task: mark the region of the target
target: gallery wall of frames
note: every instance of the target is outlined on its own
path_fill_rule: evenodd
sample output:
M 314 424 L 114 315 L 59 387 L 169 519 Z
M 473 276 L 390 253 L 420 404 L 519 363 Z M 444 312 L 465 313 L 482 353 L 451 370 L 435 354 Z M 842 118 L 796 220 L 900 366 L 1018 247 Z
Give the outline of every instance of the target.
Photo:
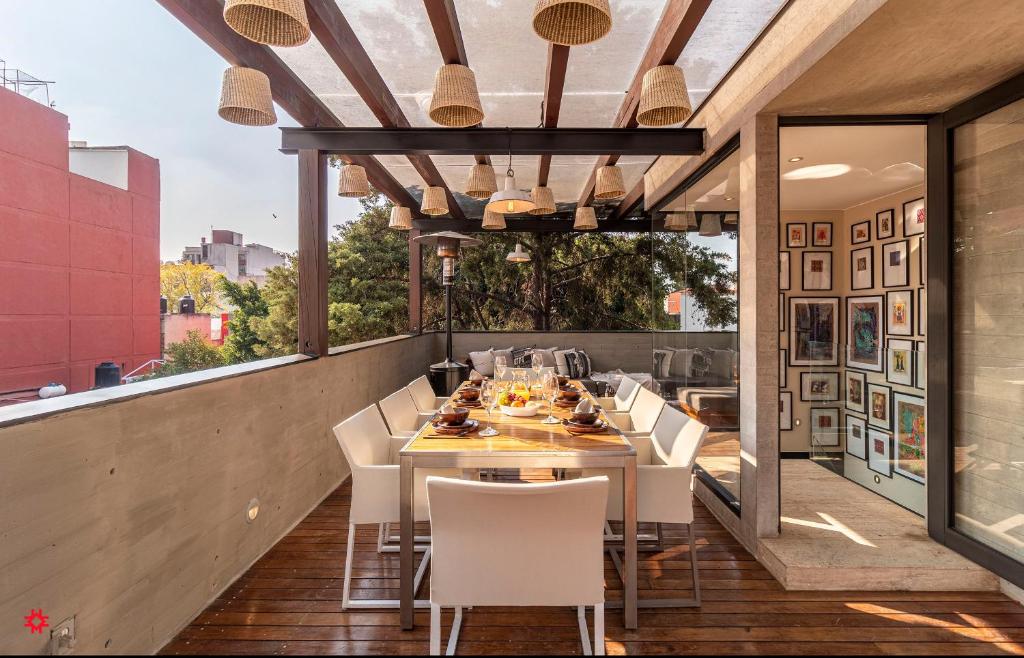
M 923 248 L 925 212 L 923 186 L 918 186 L 841 211 L 782 213 L 780 257 L 781 358 L 780 363 L 781 450 L 827 457 L 831 466 L 846 477 L 919 514 L 925 513 L 925 379 L 926 327 L 924 322 L 926 265 Z

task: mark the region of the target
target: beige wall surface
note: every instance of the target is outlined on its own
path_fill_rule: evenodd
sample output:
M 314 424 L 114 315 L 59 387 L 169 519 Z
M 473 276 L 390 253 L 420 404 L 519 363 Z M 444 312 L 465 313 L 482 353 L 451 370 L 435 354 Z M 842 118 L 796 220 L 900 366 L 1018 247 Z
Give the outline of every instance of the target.
M 141 396 L 76 409 L 0 428 L 4 456 L 0 471 L 0 653 L 42 653 L 48 637 L 26 633 L 22 619 L 30 609 L 42 609 L 52 624 L 76 615 L 79 653 L 151 653 L 158 649 L 338 485 L 349 472 L 330 427 L 423 374 L 434 356 L 434 338 L 426 336 L 396 338 L 334 350 L 331 356 L 175 388 L 175 378 L 138 384 Z M 259 498 L 259 516 L 248 524 L 245 513 L 252 498 Z M 184 375 L 180 382 L 194 382 L 195 375 Z

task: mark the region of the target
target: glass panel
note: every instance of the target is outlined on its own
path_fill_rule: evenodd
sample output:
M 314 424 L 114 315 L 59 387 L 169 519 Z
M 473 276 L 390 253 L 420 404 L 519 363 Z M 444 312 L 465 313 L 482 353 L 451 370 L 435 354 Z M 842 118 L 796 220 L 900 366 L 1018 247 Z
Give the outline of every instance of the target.
M 954 447 L 953 482 L 954 525 L 958 530 L 1013 558 L 1024 561 L 1024 423 L 1019 412 L 1024 394 L 1024 315 L 1022 297 L 1024 286 L 1024 186 L 1021 173 L 1024 168 L 1024 101 L 1018 101 L 954 130 L 952 316 L 953 403 L 952 434 Z
M 738 153 L 734 153 L 667 205 L 669 211 L 694 213 L 695 226 L 683 231 L 653 233 L 654 300 L 658 300 L 653 309 L 654 342 L 652 371 L 655 389 L 674 407 L 708 425 L 710 432 L 696 461 L 702 472 L 723 496 L 738 508 L 740 493 L 738 299 Z

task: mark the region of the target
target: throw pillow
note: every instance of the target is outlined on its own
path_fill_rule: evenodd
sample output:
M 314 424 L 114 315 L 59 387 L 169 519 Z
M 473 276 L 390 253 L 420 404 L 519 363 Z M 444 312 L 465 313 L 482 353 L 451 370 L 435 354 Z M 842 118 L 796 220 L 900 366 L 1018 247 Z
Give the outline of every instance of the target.
M 528 363 L 533 354 L 540 354 L 542 357 L 542 367 L 554 368 L 556 364 L 554 352 L 560 348 L 557 347 L 553 347 L 549 348 L 533 348 L 527 358 Z
M 575 352 L 575 350 L 571 348 L 564 350 L 554 350 L 555 364 L 556 371 L 559 375 L 570 376 L 569 366 L 567 360 L 567 355 Z
M 713 356 L 713 350 L 702 348 L 696 348 L 692 357 L 690 371 L 690 376 L 697 377 L 707 377 L 711 371 Z
M 505 357 L 507 367 L 510 368 L 514 367 L 513 353 L 514 347 L 510 347 L 506 349 L 497 349 L 491 348 L 494 357 L 503 356 Z
M 654 355 L 654 366 L 653 371 L 656 376 L 663 378 L 669 377 L 673 355 L 676 353 L 669 349 L 655 349 L 653 353 Z
M 512 365 L 517 368 L 529 367 L 531 365 L 529 361 L 529 356 L 532 351 L 532 348 L 512 348 Z
M 470 352 L 469 356 L 471 363 L 471 368 L 476 369 L 482 375 L 486 377 L 493 377 L 494 373 L 494 356 L 492 350 L 489 349 L 485 351 Z
M 573 379 L 583 379 L 589 377 L 591 368 L 589 356 L 583 351 L 579 350 L 574 350 L 566 353 L 565 358 L 569 377 Z
M 690 376 L 690 371 L 694 353 L 694 349 L 679 349 L 674 351 L 673 356 L 669 365 L 669 377 L 678 378 L 685 378 Z

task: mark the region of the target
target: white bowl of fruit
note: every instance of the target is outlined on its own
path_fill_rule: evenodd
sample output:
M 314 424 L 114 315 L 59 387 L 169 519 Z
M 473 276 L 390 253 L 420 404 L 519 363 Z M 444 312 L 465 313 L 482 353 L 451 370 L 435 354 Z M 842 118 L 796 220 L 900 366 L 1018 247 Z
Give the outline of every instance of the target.
M 503 414 L 516 417 L 528 417 L 535 416 L 538 412 L 541 406 L 539 403 L 530 401 L 527 397 L 519 393 L 513 392 L 504 392 L 499 399 L 500 410 Z

